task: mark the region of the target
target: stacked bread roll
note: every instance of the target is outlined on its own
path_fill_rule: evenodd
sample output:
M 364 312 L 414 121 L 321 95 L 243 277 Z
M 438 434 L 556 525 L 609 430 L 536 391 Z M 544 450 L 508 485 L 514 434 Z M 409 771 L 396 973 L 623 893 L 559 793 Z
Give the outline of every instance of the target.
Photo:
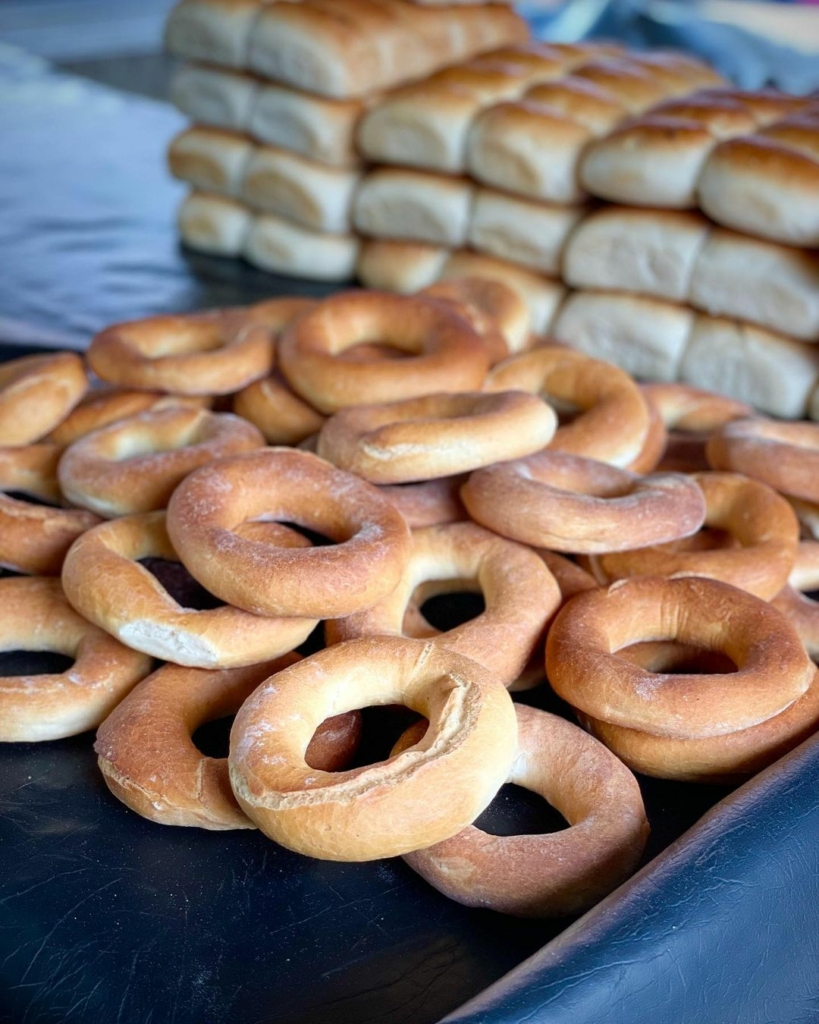
M 363 162 L 354 145 L 355 127 L 363 112 L 386 90 L 486 50 L 526 38 L 526 25 L 503 4 L 416 5 L 404 0 L 352 0 L 225 4 L 215 0 L 184 0 L 170 14 L 165 35 L 169 50 L 187 61 L 172 83 L 172 100 L 195 124 L 172 142 L 169 153 L 171 172 L 194 189 L 180 208 L 179 227 L 183 240 L 194 248 L 219 255 L 240 256 L 269 271 L 322 280 L 352 279 L 360 244 L 351 224 L 352 198 L 360 180 Z

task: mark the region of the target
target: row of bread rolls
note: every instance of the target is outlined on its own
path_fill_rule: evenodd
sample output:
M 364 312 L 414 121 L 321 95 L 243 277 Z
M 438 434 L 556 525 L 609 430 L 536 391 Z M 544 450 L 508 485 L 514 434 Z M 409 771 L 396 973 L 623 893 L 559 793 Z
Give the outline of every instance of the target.
M 527 24 L 504 4 L 460 4 L 454 7 L 417 5 L 399 0 L 301 0 L 297 3 L 247 2 L 228 6 L 215 0 L 183 0 L 169 13 L 164 41 L 172 54 L 187 59 L 244 70 L 300 90 L 337 99 L 356 98 L 414 79 L 425 77 L 439 68 L 466 59 L 478 53 L 523 40 L 528 36 Z
M 51 629 L 48 643 L 83 662 L 72 678 L 34 677 L 1 687 L 5 714 L 21 696 L 87 691 L 104 661 L 126 666 L 116 693 L 68 729 L 76 732 L 107 717 L 96 743 L 107 785 L 128 806 L 157 821 L 217 828 L 258 827 L 278 842 L 313 856 L 354 861 L 403 853 L 416 871 L 461 902 L 522 914 L 572 913 L 597 900 L 633 870 L 646 839 L 646 822 L 637 784 L 619 762 L 574 726 L 509 702 L 505 688 L 543 683 L 543 630 L 548 678 L 588 727 L 634 768 L 665 777 L 725 781 L 758 771 L 815 729 L 819 715 L 812 662 L 815 608 L 797 594 L 817 583 L 813 547 L 802 545 L 790 499 L 810 508 L 819 498 L 814 478 L 799 465 L 819 446 L 819 427 L 755 420 L 738 404 L 678 386 L 639 387 L 621 370 L 551 343 L 534 344 L 522 299 L 498 282 L 460 279 L 415 298 L 354 291 L 324 301 L 276 300 L 249 308 L 116 324 L 93 340 L 88 363 L 110 385 L 83 398 L 88 382 L 78 356 L 22 360 L 0 373 L 0 433 L 6 489 L 65 495 L 108 519 L 80 525 L 61 572 L 69 599 L 95 627 L 69 608 L 55 580 L 4 580 L 3 643 L 25 648 L 37 630 Z M 570 828 L 548 836 L 490 840 L 470 823 L 505 779 L 540 792 L 567 817 Z M 227 670 L 165 667 L 145 678 L 145 652 L 194 666 L 213 656 L 213 621 L 231 619 L 220 658 L 270 659 L 250 642 L 281 619 L 290 631 L 285 646 L 327 616 L 327 651 Z M 355 708 L 397 700 L 429 718 L 427 732 L 406 734 L 384 762 L 338 774 L 361 732 Z M 243 397 L 256 388 L 267 394 L 268 413 L 289 418 L 295 402 L 315 412 L 304 433 L 323 456 L 263 445 L 269 425 Z M 178 606 L 140 559 L 178 560 L 226 605 L 206 612 Z M 463 588 L 465 580 L 484 594 L 485 612 L 442 635 L 425 620 L 423 602 L 432 594 Z M 202 757 L 190 737 L 201 722 L 238 710 L 228 762 Z M 324 531 L 336 543 L 314 549 L 277 519 Z M 19 416 L 34 398 L 51 420 Z M 124 643 L 117 655 L 101 646 L 105 630 Z M 44 740 L 51 704 L 43 701 L 36 719 Z M 231 397 L 234 414 L 202 408 Z M 26 504 L 3 494 L 0 513 Z M 702 676 L 665 674 L 693 663 Z

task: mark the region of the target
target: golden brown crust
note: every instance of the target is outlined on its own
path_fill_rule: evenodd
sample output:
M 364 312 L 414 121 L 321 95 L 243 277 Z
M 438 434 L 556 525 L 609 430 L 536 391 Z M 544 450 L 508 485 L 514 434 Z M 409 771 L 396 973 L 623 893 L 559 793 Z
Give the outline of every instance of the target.
M 349 617 L 326 623 L 328 644 L 365 636 L 390 635 L 427 639 L 479 662 L 506 687 L 515 682 L 539 644 L 542 658 L 542 637 L 546 623 L 560 603 L 560 590 L 542 559 L 522 546 L 503 539 L 472 523 L 459 523 L 413 530 L 411 556 L 397 589 L 372 608 Z M 420 609 L 423 601 L 440 593 L 476 591 L 484 595 L 485 609 L 479 616 L 442 633 L 430 625 Z
M 460 488 L 467 478 L 468 474 L 461 474 L 451 477 L 445 477 L 430 481 L 400 485 L 386 485 L 379 488 L 381 494 L 389 500 L 401 514 L 411 529 L 464 521 L 469 518 L 460 498 Z
M 167 534 L 164 511 L 121 517 L 88 532 L 73 545 L 63 568 L 62 579 L 68 601 L 84 616 L 129 647 L 173 663 L 193 667 L 215 669 L 239 667 L 273 659 L 290 652 L 309 637 L 318 619 L 261 617 L 227 606 L 201 610 L 180 606 L 151 572 L 138 562 L 148 557 L 179 561 Z M 303 538 L 274 524 L 255 524 L 257 528 L 274 528 L 273 536 L 257 538 L 284 547 L 302 547 Z
M 44 437 L 62 421 L 82 398 L 89 386 L 81 357 L 73 353 L 64 352 L 53 355 L 35 355 L 9 361 L 0 366 L 0 446 L 26 446 Z
M 290 668 L 257 690 L 238 713 L 232 730 L 229 763 L 231 784 L 241 806 L 264 833 L 287 848 L 322 859 L 364 861 L 408 852 L 456 834 L 485 808 L 507 776 L 516 751 L 517 729 L 514 707 L 505 689 L 475 662 L 433 644 L 391 636 L 350 641 L 327 649 Z M 400 755 L 374 765 L 335 774 L 320 773 L 306 764 L 303 753 L 315 728 L 333 709 L 337 714 L 362 706 L 399 702 L 429 718 L 430 725 L 422 741 Z
M 500 463 L 472 473 L 460 494 L 472 518 L 502 535 L 536 547 L 571 553 L 585 553 L 623 551 L 687 537 L 699 529 L 705 517 L 705 501 L 696 483 L 679 474 L 640 476 L 601 462 L 549 450 L 525 458 Z
M 475 330 L 446 304 L 430 299 L 397 296 L 375 292 L 348 292 L 329 297 L 288 327 L 281 339 L 278 352 L 282 372 L 295 391 L 321 412 L 330 413 L 362 401 L 385 402 L 423 395 L 431 390 L 466 391 L 481 387 L 488 365 L 486 350 Z M 341 363 L 336 356 L 359 343 L 378 340 L 408 355 L 400 360 L 371 359 Z
M 583 713 L 614 725 L 677 739 L 695 739 L 718 736 L 755 726 L 782 712 L 809 688 L 816 671 L 789 622 L 766 602 L 719 581 L 680 575 L 670 578 L 647 576 L 624 580 L 606 589 L 579 594 L 559 614 L 547 636 L 546 661 L 548 679 L 557 693 Z M 736 672 L 697 675 L 653 673 L 616 655 L 619 649 L 648 640 L 672 640 L 725 654 L 738 667 Z
M 705 531 L 681 542 L 654 546 L 632 552 L 595 555 L 592 560 L 594 572 L 602 582 L 642 575 L 669 575 L 682 573 L 718 579 L 769 601 L 785 584 L 795 562 L 799 534 L 798 522 L 787 501 L 766 485 L 738 474 L 715 472 L 695 473 L 693 478 L 702 490 L 706 501 Z
M 712 434 L 707 443 L 706 451 L 709 462 L 714 469 L 732 471 L 757 479 L 783 494 L 812 502 L 819 502 L 819 424 L 807 423 L 786 423 L 755 417 L 727 422 Z
M 463 904 L 528 917 L 551 917 L 580 912 L 601 899 L 632 873 L 642 854 L 649 831 L 639 787 L 631 773 L 601 745 L 570 723 L 546 712 L 517 704 L 519 752 L 507 781 L 538 793 L 564 815 L 570 827 L 550 835 L 492 836 L 471 825 L 454 837 L 432 847 L 405 855 L 406 862 L 441 892 Z
M 234 714 L 257 686 L 276 673 L 300 660 L 298 655 L 290 655 L 240 669 L 209 671 L 167 665 L 143 680 L 101 725 L 94 743 L 100 769 L 111 792 L 135 812 L 160 824 L 218 829 L 253 828 L 253 824 L 242 812 L 230 787 L 226 758 L 205 757 L 194 745 L 192 735 L 201 724 Z M 309 763 L 331 772 L 345 765 L 357 745 L 360 732 L 360 716 L 355 712 L 321 723 L 306 752 Z
M 97 429 L 69 446 L 60 460 L 58 475 L 64 494 L 74 504 L 91 510 L 106 518 L 164 508 L 177 485 L 194 469 L 214 460 L 264 446 L 264 438 L 258 429 L 240 417 L 194 408 L 172 407 L 139 414 Z
M 150 671 L 150 659 L 123 646 L 103 631 L 85 621 L 68 603 L 57 579 L 15 577 L 0 580 L 0 605 L 4 610 L 0 625 L 0 650 L 56 651 L 75 659 L 73 665 L 63 673 L 5 677 L 0 680 L 0 742 L 37 742 L 75 735 L 98 725 L 134 685 Z
M 275 370 L 272 375 L 250 385 L 235 396 L 233 403 L 233 411 L 256 426 L 263 434 L 268 444 L 295 446 L 320 430 L 326 418 L 292 391 L 281 373 Z
M 177 488 L 168 509 L 167 527 L 172 542 L 187 570 L 210 591 L 232 605 L 260 615 L 291 615 L 326 618 L 349 614 L 374 603 L 396 586 L 409 552 L 409 530 L 399 513 L 374 487 L 307 452 L 281 448 L 268 448 L 197 469 Z M 254 518 L 294 522 L 328 536 L 335 544 L 303 550 L 289 550 L 238 536 L 236 527 Z
M 103 387 L 90 392 L 59 425 L 48 436 L 48 440 L 56 445 L 67 446 L 94 430 L 125 418 L 153 409 L 160 409 L 175 406 L 185 406 L 195 408 L 208 408 L 213 404 L 210 396 L 198 396 L 176 395 L 153 391 L 134 391 Z
M 273 365 L 273 336 L 263 326 L 248 323 L 244 311 L 218 310 L 181 316 L 163 316 L 113 325 L 96 335 L 89 348 L 87 356 L 90 366 L 101 379 L 117 385 L 185 394 L 229 394 L 268 373 Z
M 534 396 L 523 392 L 510 391 L 493 393 L 473 392 L 435 394 L 381 405 L 360 405 L 339 411 L 324 424 L 319 435 L 317 454 L 338 466 L 377 484 L 393 484 L 421 481 L 467 472 L 493 463 L 521 457 L 546 447 L 554 435 L 558 420 L 551 408 Z

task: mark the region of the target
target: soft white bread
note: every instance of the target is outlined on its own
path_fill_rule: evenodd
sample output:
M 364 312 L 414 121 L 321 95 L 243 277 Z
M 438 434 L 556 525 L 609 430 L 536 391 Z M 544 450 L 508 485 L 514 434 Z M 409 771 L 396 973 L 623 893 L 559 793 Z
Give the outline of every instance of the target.
M 819 340 L 819 254 L 756 239 L 717 227 L 711 233 L 697 257 L 691 281 L 690 300 L 694 306 L 716 316 L 740 317 L 786 335 L 809 341 Z
M 610 361 L 634 376 L 652 380 L 673 381 L 677 379 L 695 316 L 692 310 L 666 301 L 628 294 L 585 291 L 571 293 L 564 304 L 553 327 L 553 333 L 557 339 L 595 358 Z
M 165 26 L 165 47 L 176 56 L 231 67 L 241 68 L 246 66 L 250 34 L 262 5 L 260 0 L 182 0 L 170 13 Z
M 248 57 L 249 68 L 265 77 L 306 91 L 339 98 L 362 96 L 382 86 L 387 71 L 378 41 L 357 3 L 339 5 L 336 13 L 315 4 L 305 3 L 272 3 L 263 8 L 255 22 Z
M 770 415 L 786 418 L 800 418 L 805 415 L 811 393 L 819 375 L 819 347 L 790 339 L 739 321 L 698 315 L 680 369 L 680 378 L 683 382 L 720 393 L 754 406 Z
M 559 276 L 564 247 L 567 239 L 587 210 L 581 206 L 548 205 L 480 187 L 475 193 L 468 238 L 469 244 L 478 251 L 530 267 L 551 276 Z
M 722 141 L 711 153 L 699 177 L 697 192 L 701 208 L 718 223 L 747 233 L 791 245 L 813 247 L 819 246 L 819 160 L 788 146 L 776 139 L 755 135 Z
M 349 232 L 352 199 L 360 178 L 359 171 L 333 167 L 313 161 L 284 149 L 268 146 L 260 146 L 254 148 L 245 165 L 239 196 L 254 209 L 276 214 L 314 231 L 340 234 Z
M 239 72 L 195 64 L 186 64 L 181 67 L 173 77 L 170 88 L 170 98 L 177 108 L 197 124 L 241 131 L 248 127 L 251 113 L 260 83 L 252 76 Z
M 573 288 L 622 290 L 678 301 L 688 299 L 692 274 L 709 231 L 709 222 L 698 213 L 613 207 L 604 207 L 590 215 L 577 227 L 566 245 L 562 277 Z
M 185 198 L 178 213 L 178 228 L 182 241 L 192 248 L 209 254 L 234 257 L 240 255 L 253 218 L 249 210 L 240 203 L 225 197 L 194 191 Z
M 191 185 L 196 189 L 237 197 L 240 192 L 245 169 L 256 147 L 246 136 L 228 130 L 205 127 L 194 127 L 183 132 L 172 141 L 168 153 L 168 162 L 170 170 L 174 177 Z
M 261 83 L 248 115 L 247 131 L 260 141 L 294 151 L 312 160 L 342 167 L 356 166 L 361 162 L 355 147 L 355 128 L 365 106 L 358 100 L 332 100 L 273 83 Z
M 326 281 L 348 281 L 354 276 L 360 241 L 353 235 L 333 235 L 313 232 L 274 215 L 259 215 L 253 219 L 242 248 L 242 255 L 255 266 L 280 274 Z
M 592 137 L 588 129 L 540 104 L 525 100 L 498 104 L 484 111 L 476 118 L 467 139 L 467 166 L 470 173 L 482 183 L 535 199 L 567 204 L 580 202 L 586 196 L 577 179 L 577 165 L 582 150 Z
M 368 288 L 404 294 L 410 294 L 427 287 L 439 279 L 450 253 L 447 249 L 422 243 L 385 240 L 365 240 L 361 246 L 357 267 L 357 277 L 361 284 Z
M 442 71 L 421 83 L 396 92 L 374 107 L 362 120 L 358 135 L 358 147 L 369 160 L 451 173 L 462 173 L 465 169 L 465 150 L 467 134 L 476 115 L 484 106 L 522 94 L 533 72 L 527 67 L 488 57 Z
M 437 245 L 460 246 L 466 241 L 472 204 L 473 186 L 466 180 L 401 168 L 379 168 L 366 175 L 360 183 L 355 199 L 353 221 L 357 230 L 367 236 L 425 242 Z
M 609 130 L 627 115 L 627 109 L 613 93 L 587 79 L 569 75 L 555 82 L 543 83 L 530 88 L 525 95 L 525 99 L 548 106 L 552 111 L 584 127 L 596 136 Z
M 535 334 L 544 334 L 548 332 L 566 293 L 564 286 L 558 281 L 548 279 L 514 263 L 468 251 L 455 252 L 447 259 L 440 276 L 441 281 L 461 277 L 483 277 L 500 281 L 515 290 L 526 302 L 531 313 L 532 329 Z
M 358 147 L 365 157 L 374 161 L 449 173 L 462 173 L 465 167 L 465 144 L 469 127 L 482 106 L 481 100 L 473 94 L 429 81 L 393 94 L 363 117 L 357 133 Z
M 624 124 L 605 137 L 597 140 L 588 147 L 580 163 L 580 182 L 590 193 L 613 202 L 641 206 L 654 206 L 679 209 L 695 208 L 697 204 L 696 189 L 700 172 L 716 141 L 706 127 L 696 121 L 652 113 L 634 122 Z

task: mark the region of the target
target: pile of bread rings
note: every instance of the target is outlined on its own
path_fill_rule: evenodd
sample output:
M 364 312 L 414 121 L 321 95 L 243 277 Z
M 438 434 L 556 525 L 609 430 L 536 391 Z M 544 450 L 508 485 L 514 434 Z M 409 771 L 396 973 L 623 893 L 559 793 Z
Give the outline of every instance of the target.
M 322 300 L 276 299 L 249 307 L 117 324 L 95 337 L 85 359 L 70 353 L 22 358 L 0 367 L 0 566 L 0 650 L 52 651 L 74 661 L 64 673 L 0 677 L 0 741 L 43 741 L 97 728 L 96 750 L 107 786 L 128 807 L 159 823 L 220 829 L 255 828 L 289 849 L 324 859 L 359 861 L 399 855 L 442 892 L 463 903 L 531 917 L 576 913 L 611 891 L 636 868 L 649 831 L 635 772 L 677 780 L 737 782 L 771 763 L 819 727 L 819 607 L 803 594 L 819 587 L 819 540 L 819 525 L 819 425 L 776 423 L 731 400 L 678 385 L 639 385 L 623 371 L 531 334 L 527 307 L 500 282 L 466 278 L 408 297 L 356 290 Z M 533 790 L 564 814 L 569 827 L 546 835 L 492 837 L 472 824 L 506 781 Z M 356 765 L 364 707 L 403 704 L 419 716 L 382 761 Z M 442 633 L 425 617 L 425 601 L 462 590 L 483 594 L 483 612 Z M 210 598 L 199 610 L 175 600 L 151 565 L 177 562 Z M 234 714 L 228 759 L 205 757 L 191 739 L 200 724 Z M 575 711 L 581 726 L 518 702 L 509 693 L 549 684 Z M 303 658 L 297 650 L 323 621 L 325 648 Z

